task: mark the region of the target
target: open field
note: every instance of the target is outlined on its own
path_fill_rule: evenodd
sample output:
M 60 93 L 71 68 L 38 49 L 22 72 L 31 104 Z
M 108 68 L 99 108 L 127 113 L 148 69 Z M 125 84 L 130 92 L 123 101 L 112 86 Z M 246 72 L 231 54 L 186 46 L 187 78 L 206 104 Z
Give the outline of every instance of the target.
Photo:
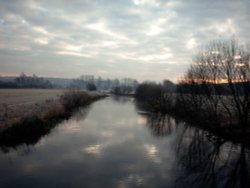
M 55 118 L 61 118 L 61 116 L 68 116 L 74 108 L 81 106 L 85 106 L 90 103 L 100 98 L 105 95 L 94 92 L 87 92 L 72 90 L 66 90 L 44 89 L 0 89 L 0 132 L 12 125 L 16 123 L 20 123 L 25 119 L 32 117 L 38 118 L 38 119 L 43 121 L 43 123 L 54 119 Z
M 29 105 L 42 102 L 49 99 L 55 99 L 59 97 L 60 95 L 64 93 L 64 90 L 58 89 L 0 89 L 0 105 L 6 105 L 9 107 L 15 106 L 18 105 Z
M 0 130 L 5 126 L 7 126 L 13 124 L 13 123 L 18 121 L 22 118 L 31 115 L 29 114 L 40 113 L 38 109 L 41 109 L 41 104 L 42 104 L 46 101 L 51 101 L 50 103 L 56 99 L 58 99 L 60 95 L 64 94 L 64 90 L 52 89 L 0 89 Z

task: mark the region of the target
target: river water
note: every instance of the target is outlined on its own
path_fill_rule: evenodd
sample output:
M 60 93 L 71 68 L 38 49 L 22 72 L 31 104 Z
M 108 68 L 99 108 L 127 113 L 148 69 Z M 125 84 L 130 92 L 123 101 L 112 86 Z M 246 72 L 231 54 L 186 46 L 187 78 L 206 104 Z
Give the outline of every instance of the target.
M 110 97 L 94 103 L 87 109 L 82 109 L 77 112 L 68 120 L 63 121 L 46 135 L 44 135 L 35 142 L 9 146 L 1 146 L 0 159 L 0 187 L 61 187 L 116 187 L 120 188 L 129 187 L 232 187 L 249 187 L 250 167 L 249 150 L 243 145 L 232 144 L 205 131 L 188 125 L 171 117 L 150 113 L 137 106 L 132 98 L 114 98 Z

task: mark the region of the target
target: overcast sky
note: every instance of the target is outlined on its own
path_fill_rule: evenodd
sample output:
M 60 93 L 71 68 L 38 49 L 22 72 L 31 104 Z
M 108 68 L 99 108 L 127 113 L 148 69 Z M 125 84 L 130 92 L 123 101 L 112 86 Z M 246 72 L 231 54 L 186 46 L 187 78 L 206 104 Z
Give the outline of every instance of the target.
M 190 64 L 193 56 L 201 46 L 214 39 L 226 38 L 234 36 L 241 41 L 248 41 L 250 33 L 250 18 L 249 13 L 250 1 L 246 0 L 170 0 L 64 0 L 0 0 L 0 75 L 16 75 L 23 71 L 28 74 L 34 73 L 41 76 L 65 77 L 69 78 L 78 77 L 83 74 L 91 74 L 98 76 L 113 78 L 131 77 L 140 80 L 151 80 L 160 81 L 164 79 L 175 81 L 183 74 Z

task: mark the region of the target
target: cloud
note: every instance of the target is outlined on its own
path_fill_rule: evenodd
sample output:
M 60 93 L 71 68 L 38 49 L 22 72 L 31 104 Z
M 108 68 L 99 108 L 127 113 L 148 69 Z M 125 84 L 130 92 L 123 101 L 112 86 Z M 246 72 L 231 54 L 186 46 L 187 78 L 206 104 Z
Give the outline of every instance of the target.
M 160 4 L 158 1 L 154 0 L 133 0 L 134 4 L 137 5 L 142 5 L 147 4 L 155 6 L 159 6 Z
M 157 80 L 167 79 L 176 80 L 182 75 L 199 47 L 214 39 L 230 37 L 234 35 L 242 41 L 248 41 L 250 24 L 248 24 L 250 17 L 248 13 L 249 2 L 245 0 L 239 1 L 230 0 L 225 3 L 221 1 L 204 1 L 192 0 L 188 1 L 160 0 L 135 0 L 127 1 L 121 0 L 99 1 L 78 0 L 74 1 L 62 1 L 56 0 L 50 1 L 18 0 L 16 1 L 0 1 L 0 65 L 4 72 L 17 73 L 22 69 L 22 71 L 44 75 L 66 77 L 75 77 L 81 74 L 93 74 L 99 76 L 107 76 L 109 72 L 111 77 L 133 77 L 140 80 L 152 79 Z M 57 62 L 61 62 L 60 67 Z
M 197 43 L 195 38 L 192 38 L 188 39 L 188 40 L 186 44 L 187 49 L 192 50 L 197 47 Z

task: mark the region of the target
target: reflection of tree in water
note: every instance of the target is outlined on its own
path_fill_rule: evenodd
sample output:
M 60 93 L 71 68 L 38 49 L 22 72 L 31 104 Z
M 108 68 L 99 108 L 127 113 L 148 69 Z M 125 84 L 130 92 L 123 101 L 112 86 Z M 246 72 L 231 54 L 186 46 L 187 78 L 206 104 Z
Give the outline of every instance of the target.
M 32 151 L 32 147 L 40 141 L 40 139 L 47 135 L 58 125 L 59 125 L 62 120 L 61 119 L 57 120 L 51 120 L 49 123 L 45 124 L 39 120 L 34 117 L 33 117 L 25 119 L 21 124 L 19 124 L 16 126 L 11 127 L 0 135 L 0 149 L 3 153 L 7 153 L 12 150 L 15 150 L 22 154 L 28 153 Z M 90 108 L 86 107 L 81 109 L 79 109 L 71 118 L 75 119 L 76 121 L 85 118 L 87 113 L 89 109 Z
M 239 145 L 237 146 L 226 142 L 219 138 L 210 135 L 206 132 L 201 130 L 196 129 L 194 130 L 188 127 L 186 127 L 183 132 L 178 139 L 179 140 L 177 148 L 178 165 L 181 167 L 182 171 L 180 178 L 177 179 L 177 187 L 202 187 L 206 188 L 215 187 L 231 187 L 233 188 L 238 187 L 242 188 L 249 187 L 249 183 L 250 173 L 249 175 L 250 165 L 249 150 L 243 145 Z
M 112 100 L 114 100 L 116 102 L 124 104 L 124 103 L 131 102 L 132 98 L 131 97 L 121 96 L 112 95 Z
M 166 136 L 172 133 L 173 130 L 175 130 L 176 124 L 175 120 L 168 115 L 159 113 L 153 113 L 149 112 L 148 106 L 146 104 L 135 101 L 136 107 L 138 111 L 138 112 L 142 117 L 146 119 L 146 127 L 147 125 L 155 136 Z
M 172 133 L 172 132 L 175 128 L 175 123 L 173 119 L 169 116 L 161 114 L 148 114 L 143 116 L 146 118 L 146 124 L 150 129 L 152 131 L 153 135 L 158 136 L 166 136 Z

